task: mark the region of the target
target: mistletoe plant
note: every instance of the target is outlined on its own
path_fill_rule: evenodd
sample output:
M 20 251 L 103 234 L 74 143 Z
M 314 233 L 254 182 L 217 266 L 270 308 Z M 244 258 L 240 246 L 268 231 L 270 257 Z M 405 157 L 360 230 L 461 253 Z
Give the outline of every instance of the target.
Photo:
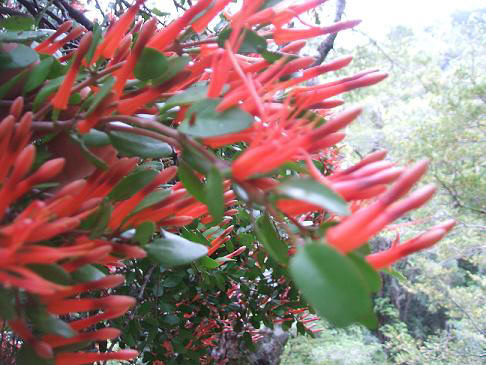
M 240 10 L 229 12 L 229 0 L 200 0 L 171 23 L 161 28 L 155 18 L 136 20 L 144 0 L 138 0 L 105 31 L 96 25 L 92 32 L 67 20 L 51 35 L 42 30 L 17 30 L 14 22 L 2 23 L 0 54 L 3 81 L 0 87 L 0 318 L 3 326 L 2 345 L 17 348 L 16 364 L 90 364 L 98 361 L 139 359 L 149 363 L 211 362 L 211 349 L 226 332 L 238 332 L 249 347 L 260 338 L 259 326 L 279 323 L 288 329 L 295 321 L 300 332 L 312 332 L 313 312 L 339 327 L 358 322 L 372 328 L 377 326 L 370 295 L 381 287 L 378 273 L 406 255 L 436 244 L 455 224 L 449 220 L 410 240 L 371 255 L 366 242 L 393 221 L 430 200 L 436 187 L 428 185 L 405 196 L 428 169 L 426 160 L 404 169 L 385 160 L 386 151 L 372 153 L 353 166 L 342 169 L 337 144 L 346 137 L 342 130 L 361 113 L 360 107 L 337 112 L 333 109 L 343 103 L 334 96 L 382 81 L 387 75 L 371 69 L 339 80 L 316 84 L 327 73 L 341 69 L 351 62 L 351 56 L 315 66 L 315 59 L 298 55 L 307 39 L 352 28 L 360 21 L 343 21 L 324 27 L 307 24 L 300 16 L 325 0 L 303 1 L 244 0 Z M 221 21 L 217 34 L 206 29 L 218 16 Z M 288 27 L 288 22 L 299 22 L 299 27 Z

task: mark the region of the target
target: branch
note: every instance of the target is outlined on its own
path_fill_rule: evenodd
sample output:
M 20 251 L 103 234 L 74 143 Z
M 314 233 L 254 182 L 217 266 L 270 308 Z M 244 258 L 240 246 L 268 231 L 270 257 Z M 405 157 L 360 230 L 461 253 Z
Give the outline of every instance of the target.
M 449 194 L 455 203 L 458 207 L 470 210 L 474 212 L 482 214 L 486 214 L 486 210 L 484 209 L 480 209 L 468 206 L 467 206 L 460 200 L 459 195 L 458 193 L 449 186 L 435 174 L 434 176 L 436 179 L 441 185 Z
M 313 65 L 314 66 L 321 65 L 327 57 L 331 49 L 333 49 L 335 40 L 337 36 L 337 33 L 334 33 L 327 36 L 326 38 L 318 47 L 319 56 L 318 57 Z M 341 19 L 345 9 L 346 0 L 337 0 L 336 11 L 334 22 L 339 22 Z
M 68 12 L 69 16 L 85 27 L 85 28 L 89 30 L 93 30 L 93 23 L 88 19 L 79 11 L 75 9 L 71 6 L 64 0 L 54 0 L 54 4 L 59 8 L 63 7 Z
M 4 15 L 15 16 L 28 16 L 28 15 L 20 11 L 6 7 L 2 6 L 0 6 L 0 14 Z

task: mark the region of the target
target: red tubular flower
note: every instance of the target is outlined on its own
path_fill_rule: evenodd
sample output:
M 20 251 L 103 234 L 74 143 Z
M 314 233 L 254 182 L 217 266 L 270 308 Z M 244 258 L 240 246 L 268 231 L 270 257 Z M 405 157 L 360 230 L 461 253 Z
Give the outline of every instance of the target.
M 395 245 L 388 250 L 372 254 L 367 256 L 366 259 L 371 266 L 378 270 L 385 268 L 404 257 L 413 253 L 430 247 L 441 239 L 452 229 L 456 222 L 453 220 L 449 220 L 431 228 L 427 232 L 420 234 L 420 235 L 401 244 Z
M 290 21 L 295 17 L 322 4 L 328 0 L 309 0 L 300 4 L 287 7 L 281 11 L 278 11 L 272 19 L 272 23 L 278 28 L 279 28 L 286 24 Z
M 43 48 L 39 51 L 37 52 L 51 55 L 64 46 L 69 42 L 74 40 L 81 36 L 82 34 L 86 32 L 86 28 L 82 26 L 78 26 L 69 32 L 66 36 L 59 40 Z
M 47 38 L 35 47 L 35 51 L 42 53 L 42 50 L 46 47 L 50 45 L 54 41 L 63 33 L 69 30 L 72 26 L 73 22 L 72 20 L 68 20 L 60 25 L 59 26 L 54 33 Z
M 213 4 L 211 8 L 190 25 L 196 33 L 202 32 L 206 28 L 209 23 L 220 11 L 224 9 L 231 0 L 217 0 Z
M 94 64 L 101 55 L 108 59 L 112 58 L 112 57 L 116 50 L 119 46 L 121 40 L 125 35 L 133 21 L 140 7 L 146 0 L 136 0 L 136 3 L 125 12 L 120 18 L 108 31 L 103 40 L 97 47 L 92 60 L 91 59 L 91 64 Z
M 174 41 L 185 27 L 188 26 L 191 20 L 209 6 L 212 0 L 199 0 L 196 4 L 191 7 L 180 17 L 170 24 L 165 28 L 156 33 L 152 40 L 148 44 L 149 47 L 162 51 Z
M 88 50 L 91 44 L 92 38 L 92 32 L 87 32 L 82 38 L 76 52 L 75 57 L 60 87 L 51 101 L 51 103 L 55 108 L 63 110 L 67 108 L 69 98 L 71 94 L 71 90 L 76 78 L 77 74 L 82 63 L 82 59 Z
M 327 241 L 343 252 L 348 252 L 358 247 L 381 230 L 384 226 L 397 218 L 408 210 L 417 208 L 426 202 L 435 193 L 435 188 L 431 186 L 419 190 L 407 199 L 397 203 L 399 205 L 390 205 L 403 195 L 407 193 L 416 181 L 420 179 L 426 171 L 428 163 L 427 161 L 422 161 L 405 171 L 391 187 L 391 188 L 381 195 L 376 202 L 368 206 L 357 211 L 338 225 L 329 229 L 326 235 Z
M 177 168 L 173 166 L 163 170 L 153 181 L 129 199 L 122 202 L 116 206 L 113 212 L 108 226 L 112 229 L 119 227 L 122 222 L 135 207 L 150 193 L 157 187 L 165 183 L 174 178 L 177 172 Z
M 120 70 L 116 72 L 116 82 L 114 88 L 115 94 L 118 99 L 122 93 L 124 87 L 126 82 L 132 73 L 136 65 L 137 61 L 141 55 L 144 48 L 152 36 L 156 29 L 156 19 L 152 18 L 142 26 L 141 30 L 138 35 L 137 41 L 126 62 Z
M 339 22 L 327 27 L 315 27 L 308 29 L 286 29 L 280 28 L 276 29 L 273 33 L 273 37 L 276 43 L 279 45 L 298 40 L 306 39 L 332 33 L 336 33 L 342 30 L 352 28 L 359 24 L 362 21 L 358 20 L 351 20 Z
M 56 360 L 55 365 L 76 365 L 91 364 L 95 362 L 102 361 L 117 360 L 124 361 L 128 361 L 133 359 L 138 356 L 138 351 L 126 349 L 127 350 L 121 350 L 117 352 L 103 353 L 89 353 L 83 352 L 71 353 L 65 352 L 60 354 L 56 356 Z
M 293 41 L 281 48 L 280 52 L 287 53 L 296 54 L 303 48 L 304 48 L 307 42 L 303 40 L 299 40 L 297 41 Z

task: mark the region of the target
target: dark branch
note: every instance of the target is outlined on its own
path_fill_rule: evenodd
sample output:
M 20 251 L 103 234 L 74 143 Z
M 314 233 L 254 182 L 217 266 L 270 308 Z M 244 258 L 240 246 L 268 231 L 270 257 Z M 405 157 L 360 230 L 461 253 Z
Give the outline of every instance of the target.
M 82 13 L 71 6 L 64 0 L 55 0 L 54 3 L 59 9 L 63 8 L 68 12 L 69 16 L 85 27 L 86 29 L 91 30 L 93 29 L 93 23 L 88 19 Z
M 318 50 L 319 55 L 315 62 L 313 66 L 317 66 L 324 62 L 328 55 L 332 48 L 333 50 L 335 40 L 337 36 L 337 33 L 334 33 L 327 36 L 325 40 L 319 45 Z M 345 10 L 346 0 L 337 0 L 336 11 L 334 22 L 339 22 L 341 19 Z
M 28 15 L 20 11 L 6 7 L 2 6 L 0 6 L 0 14 L 4 15 L 15 16 L 28 16 Z

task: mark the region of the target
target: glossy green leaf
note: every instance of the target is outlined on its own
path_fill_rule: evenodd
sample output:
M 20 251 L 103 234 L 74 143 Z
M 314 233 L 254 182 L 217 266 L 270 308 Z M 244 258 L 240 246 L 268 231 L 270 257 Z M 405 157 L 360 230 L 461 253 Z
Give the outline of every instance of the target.
M 168 66 L 168 62 L 166 57 L 162 53 L 155 49 L 149 47 L 145 47 L 142 52 L 141 56 L 139 58 L 134 70 L 134 74 L 137 79 L 144 81 L 146 81 L 160 77 L 167 70 Z
M 48 34 L 44 31 L 5 31 L 0 33 L 0 42 L 4 42 L 7 43 L 11 42 L 13 43 L 17 42 L 38 41 L 48 36 Z
M 86 160 L 93 164 L 96 168 L 103 170 L 108 170 L 108 165 L 97 155 L 92 152 L 85 144 L 83 139 L 79 136 L 73 132 L 70 135 L 71 140 L 75 142 L 80 148 L 81 153 Z
M 46 359 L 39 356 L 35 351 L 28 343 L 24 343 L 16 355 L 15 362 L 16 365 L 54 365 L 55 361 L 54 358 L 50 359 Z
M 138 135 L 130 133 L 117 131 L 112 131 L 108 133 L 114 149 L 115 147 L 123 156 L 147 158 L 160 158 L 172 156 L 173 152 L 172 147 L 168 144 L 159 140 L 150 137 Z
M 115 83 L 115 78 L 113 77 L 109 77 L 101 86 L 99 90 L 94 96 L 92 100 L 86 113 L 86 116 L 88 116 L 94 112 L 96 108 L 108 95 L 112 90 Z
M 208 251 L 206 246 L 186 240 L 180 236 L 167 232 L 163 232 L 163 238 L 154 241 L 150 244 L 144 247 L 147 252 L 149 257 L 156 262 L 160 263 L 166 267 L 170 267 L 188 264 L 206 255 Z
M 28 93 L 38 87 L 47 79 L 54 61 L 54 57 L 46 57 L 30 71 L 27 78 L 26 82 L 24 85 L 24 92 Z
M 100 206 L 96 214 L 96 218 L 94 226 L 90 230 L 90 238 L 95 238 L 100 236 L 104 233 L 107 228 L 109 222 L 113 211 L 113 206 L 110 202 L 105 199 Z
M 151 82 L 155 85 L 160 85 L 172 79 L 184 69 L 191 60 L 191 57 L 187 56 L 181 56 L 179 57 L 171 57 L 167 59 L 168 64 L 167 69 L 161 76 Z
M 33 106 L 33 110 L 36 111 L 39 109 L 51 94 L 55 93 L 60 86 L 64 79 L 64 76 L 61 76 L 54 79 L 50 80 L 48 84 L 43 87 L 36 95 L 34 99 Z
M 352 252 L 347 255 L 355 265 L 360 272 L 368 287 L 370 293 L 374 293 L 378 292 L 381 288 L 381 279 L 379 273 L 372 268 L 362 256 L 356 253 Z
M 146 245 L 151 239 L 155 231 L 156 227 L 154 223 L 150 221 L 146 221 L 148 222 L 144 222 L 137 226 L 134 238 L 134 240 L 142 245 Z
M 277 192 L 291 198 L 313 204 L 321 207 L 338 215 L 349 215 L 350 212 L 346 202 L 337 194 L 328 188 L 316 181 L 309 178 L 292 178 L 285 181 L 276 188 Z
M 0 20 L 0 27 L 8 30 L 15 31 L 19 31 L 19 33 L 23 33 L 20 31 L 27 31 L 31 30 L 34 25 L 35 21 L 31 16 L 10 16 Z
M 144 209 L 152 206 L 162 201 L 167 198 L 170 194 L 170 190 L 155 190 L 146 196 L 136 207 L 132 213 L 133 214 L 134 214 Z
M 31 270 L 36 273 L 43 278 L 54 283 L 61 285 L 68 285 L 72 284 L 72 280 L 70 274 L 66 271 L 60 266 L 56 264 L 30 264 L 26 266 Z
M 220 171 L 217 167 L 213 166 L 209 172 L 207 176 L 207 180 L 204 191 L 205 191 L 205 202 L 208 207 L 210 213 L 213 218 L 212 222 L 217 223 L 221 221 L 223 217 L 224 213 L 224 192 L 223 179 Z
M 21 82 L 28 76 L 28 69 L 25 69 L 25 70 L 19 73 L 13 77 L 8 81 L 0 85 L 0 99 L 4 98 L 13 87 L 17 84 Z M 1 56 L 3 52 L 0 52 L 0 62 L 2 62 Z
M 206 99 L 193 104 L 186 114 L 186 118 L 177 129 L 181 132 L 190 136 L 203 138 L 207 137 L 220 136 L 238 132 L 249 128 L 253 122 L 253 116 L 238 108 L 232 108 L 222 112 L 217 112 L 216 109 L 220 101 L 215 99 Z
M 203 174 L 207 174 L 213 165 L 212 161 L 211 161 L 199 151 L 187 144 L 183 143 L 182 158 L 187 164 L 195 170 Z
M 205 202 L 205 197 L 204 186 L 203 184 L 188 165 L 183 161 L 181 161 L 178 168 L 178 175 L 182 183 L 188 192 L 195 197 L 198 201 Z
M 289 257 L 288 256 L 288 247 L 286 243 L 280 239 L 279 235 L 270 219 L 267 215 L 263 215 L 256 221 L 256 232 L 260 242 L 261 242 L 270 256 L 278 262 L 285 265 L 288 264 Z
M 90 63 L 94 55 L 94 53 L 102 38 L 102 30 L 98 23 L 94 23 L 92 34 L 92 39 L 90 47 L 84 57 L 87 63 Z
M 96 129 L 91 129 L 91 131 L 81 136 L 81 139 L 87 147 L 100 147 L 105 146 L 110 144 L 110 140 L 108 135 L 104 132 L 100 131 Z
M 39 60 L 39 55 L 31 48 L 23 44 L 16 44 L 16 47 L 8 51 L 1 51 L 1 53 L 6 53 L 8 56 L 8 61 L 5 61 L 0 64 L 0 70 L 4 70 L 24 68 L 33 64 Z M 1 35 L 0 40 L 1 42 Z
M 309 243 L 300 248 L 296 254 L 291 258 L 289 267 L 292 278 L 300 290 L 303 296 L 319 314 L 337 327 L 343 327 L 356 322 L 366 323 L 369 327 L 377 321 L 372 309 L 372 304 L 367 285 L 360 272 L 349 258 L 342 255 L 329 245 L 318 243 Z
M 198 260 L 198 263 L 203 267 L 208 270 L 212 270 L 218 268 L 221 264 L 217 261 L 207 256 L 205 256 Z
M 123 178 L 113 189 L 107 197 L 113 201 L 116 201 L 128 199 L 147 185 L 157 176 L 157 171 L 152 169 L 142 170 L 136 171 Z
M 92 265 L 87 264 L 81 267 L 72 273 L 71 275 L 74 280 L 81 283 L 99 280 L 105 277 L 107 275 L 99 269 Z
M 12 320 L 15 316 L 15 298 L 14 294 L 11 290 L 7 289 L 0 285 L 0 319 L 5 320 Z
M 171 97 L 166 101 L 164 105 L 164 109 L 169 109 L 175 106 L 182 105 L 188 105 L 206 99 L 207 95 L 208 86 L 204 85 L 196 85 L 198 86 L 191 87 L 185 90 L 181 93 Z
M 70 338 L 76 335 L 76 333 L 67 323 L 44 310 L 40 310 L 36 311 L 30 311 L 30 315 L 32 319 L 33 324 L 35 328 L 45 334 L 54 334 L 66 338 Z
M 267 44 L 266 40 L 255 32 L 251 30 L 245 29 L 244 32 L 243 41 L 237 53 L 243 54 L 248 53 L 257 53 L 267 49 Z M 227 28 L 221 32 L 218 38 L 218 45 L 223 48 L 224 48 L 226 40 L 230 38 L 232 32 L 232 28 Z

